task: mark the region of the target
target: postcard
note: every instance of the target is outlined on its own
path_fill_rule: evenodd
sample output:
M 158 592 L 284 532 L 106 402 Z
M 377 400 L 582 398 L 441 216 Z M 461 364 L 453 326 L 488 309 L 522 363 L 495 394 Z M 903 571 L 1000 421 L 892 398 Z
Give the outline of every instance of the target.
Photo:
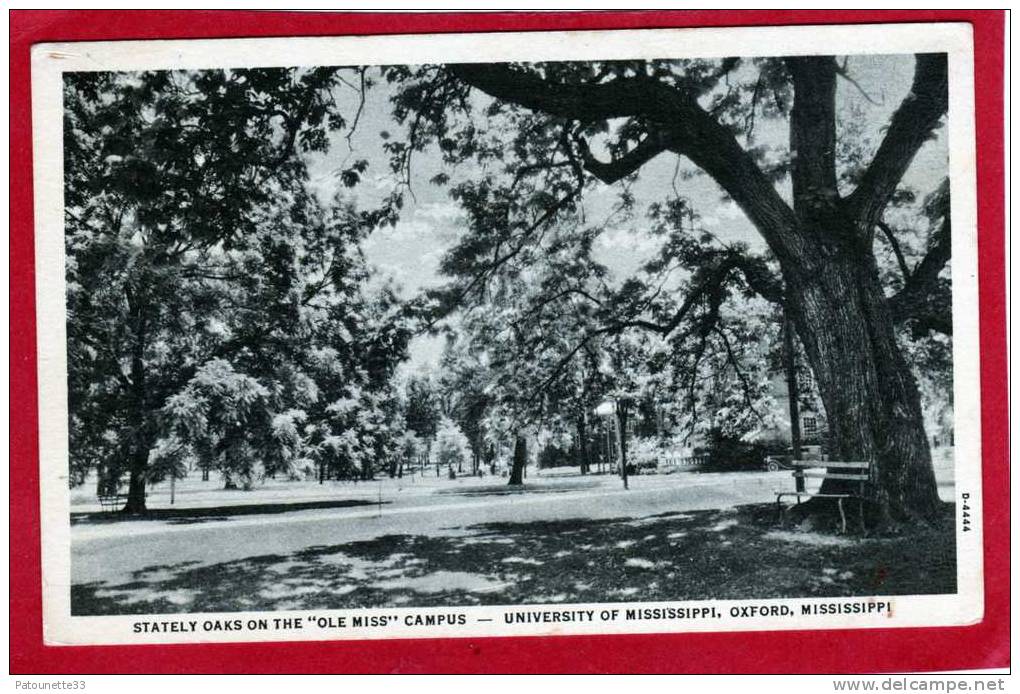
M 44 640 L 49 646 L 964 626 L 981 621 L 984 608 L 973 38 L 969 23 L 909 23 L 342 37 L 84 42 L 35 45 L 32 70 Z

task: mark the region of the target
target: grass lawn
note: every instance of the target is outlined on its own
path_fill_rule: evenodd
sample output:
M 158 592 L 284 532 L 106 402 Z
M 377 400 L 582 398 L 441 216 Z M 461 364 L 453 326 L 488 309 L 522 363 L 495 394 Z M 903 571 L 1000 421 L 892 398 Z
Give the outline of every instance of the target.
M 388 534 L 370 540 L 311 546 L 287 555 L 269 554 L 214 564 L 166 564 L 135 571 L 127 582 L 75 584 L 72 588 L 72 613 L 78 615 L 412 606 L 768 598 L 953 593 L 956 589 L 954 506 L 946 504 L 943 526 L 900 537 L 857 538 L 818 534 L 777 526 L 771 504 L 754 504 L 727 509 L 593 520 L 584 518 L 518 523 L 487 523 L 447 529 L 438 534 Z

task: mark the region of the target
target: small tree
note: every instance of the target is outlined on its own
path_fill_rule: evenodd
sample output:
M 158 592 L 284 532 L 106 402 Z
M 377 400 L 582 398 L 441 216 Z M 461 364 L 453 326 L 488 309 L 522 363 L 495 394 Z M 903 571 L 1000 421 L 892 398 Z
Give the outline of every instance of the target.
M 403 472 L 405 464 L 413 464 L 419 457 L 425 445 L 413 431 L 407 430 L 400 437 L 397 442 L 397 449 L 398 451 L 396 460 L 395 471 L 391 476 L 403 477 Z
M 467 438 L 454 421 L 444 417 L 440 422 L 436 439 L 436 453 L 438 464 L 447 466 L 452 470 L 455 464 L 460 471 L 463 464 L 470 459 L 470 446 Z

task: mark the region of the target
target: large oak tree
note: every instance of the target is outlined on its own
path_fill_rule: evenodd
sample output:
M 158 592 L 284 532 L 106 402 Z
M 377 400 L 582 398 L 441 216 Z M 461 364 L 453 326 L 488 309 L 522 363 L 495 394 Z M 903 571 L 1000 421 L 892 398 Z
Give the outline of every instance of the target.
M 910 320 L 917 330 L 952 331 L 940 275 L 949 258 L 950 224 L 946 213 L 930 236 L 928 252 L 895 294 L 887 295 L 876 259 L 876 230 L 889 231 L 883 217 L 916 153 L 937 131 L 948 107 L 946 55 L 917 54 L 911 89 L 890 119 L 874 154 L 849 174 L 839 170 L 837 82 L 857 86 L 844 61 L 828 56 L 712 61 L 641 61 L 614 63 L 472 64 L 389 69 L 388 78 L 404 86 L 394 99 L 396 116 L 407 125 L 408 142 L 391 145 L 394 169 L 407 169 L 412 153 L 435 141 L 448 162 L 473 161 L 489 173 L 502 164 L 501 176 L 487 174 L 462 184 L 453 192 L 473 213 L 472 234 L 457 247 L 459 279 L 446 296 L 452 303 L 467 301 L 508 265 L 526 261 L 542 237 L 565 215 L 576 214 L 581 197 L 599 184 L 627 183 L 654 158 L 669 153 L 685 158 L 717 183 L 745 214 L 768 247 L 767 263 L 741 249 L 706 250 L 696 281 L 687 284 L 673 316 L 654 311 L 652 302 L 602 325 L 603 333 L 635 328 L 670 336 L 728 283 L 739 280 L 782 306 L 793 323 L 819 387 L 829 423 L 834 459 L 874 461 L 876 496 L 886 519 L 932 518 L 937 512 L 938 498 L 917 386 L 897 338 L 897 324 Z M 751 144 L 755 118 L 784 118 L 789 124 L 788 160 L 776 163 Z M 788 180 L 793 193 L 785 198 L 776 183 Z

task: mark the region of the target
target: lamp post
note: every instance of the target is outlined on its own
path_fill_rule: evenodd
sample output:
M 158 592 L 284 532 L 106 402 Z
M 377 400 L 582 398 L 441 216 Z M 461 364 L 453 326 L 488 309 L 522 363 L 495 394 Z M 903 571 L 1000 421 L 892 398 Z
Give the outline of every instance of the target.
M 595 409 L 595 414 L 602 418 L 605 423 L 608 458 L 611 463 L 614 444 L 617 452 L 617 460 L 620 467 L 620 473 L 625 489 L 629 489 L 626 449 L 626 430 L 628 406 L 628 400 L 624 398 L 614 398 L 603 402 Z

